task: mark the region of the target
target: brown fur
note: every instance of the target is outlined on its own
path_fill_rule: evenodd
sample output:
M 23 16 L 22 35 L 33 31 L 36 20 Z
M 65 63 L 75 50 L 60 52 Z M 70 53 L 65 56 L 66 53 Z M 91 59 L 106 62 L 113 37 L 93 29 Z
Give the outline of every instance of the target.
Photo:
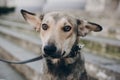
M 79 51 L 72 53 L 75 56 L 66 58 L 66 56 L 70 55 L 74 45 L 78 45 L 79 38 L 77 37 L 82 36 L 84 36 L 90 32 L 91 31 L 101 31 L 102 29 L 102 27 L 100 25 L 93 23 L 78 19 L 77 19 L 72 15 L 67 13 L 61 12 L 53 12 L 47 13 L 43 15 L 38 16 L 24 10 L 21 11 L 23 15 L 27 22 L 34 26 L 36 30 L 40 32 L 40 36 L 42 43 L 42 50 L 44 55 L 44 47 L 47 45 L 54 44 L 57 49 L 55 53 L 52 55 L 59 55 L 62 57 L 58 58 L 54 58 L 50 56 L 49 58 L 46 58 L 45 67 L 45 73 L 42 79 L 43 80 L 88 80 L 87 74 L 84 65 L 84 60 L 81 56 L 81 55 L 80 51 Z M 64 28 L 70 28 L 70 30 L 68 31 L 64 31 Z M 44 24 L 48 26 L 43 26 Z M 42 29 L 45 28 L 46 30 Z M 67 26 L 69 27 L 66 27 Z

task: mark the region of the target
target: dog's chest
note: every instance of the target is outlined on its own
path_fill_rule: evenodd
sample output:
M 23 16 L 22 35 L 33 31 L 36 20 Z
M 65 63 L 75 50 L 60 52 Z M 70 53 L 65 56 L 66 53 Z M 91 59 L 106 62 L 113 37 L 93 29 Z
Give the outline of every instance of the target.
M 48 72 L 55 76 L 61 76 L 59 77 L 63 76 L 67 76 L 71 73 L 72 73 L 74 68 L 75 68 L 76 63 L 70 64 L 66 64 L 65 60 L 63 59 L 59 60 L 57 63 L 53 63 L 51 60 L 47 60 Z
M 80 76 L 82 70 L 84 70 L 83 63 L 82 65 L 79 59 L 74 62 L 70 64 L 67 64 L 65 60 L 63 59 L 62 59 L 56 63 L 54 63 L 50 60 L 46 60 L 48 69 L 48 73 L 46 74 L 50 75 L 51 79 L 49 80 L 79 80 L 79 76 Z

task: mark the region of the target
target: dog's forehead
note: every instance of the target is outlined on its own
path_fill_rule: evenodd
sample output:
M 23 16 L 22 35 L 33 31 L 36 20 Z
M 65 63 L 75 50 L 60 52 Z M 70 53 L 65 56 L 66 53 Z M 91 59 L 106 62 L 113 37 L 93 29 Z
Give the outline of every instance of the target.
M 74 18 L 71 14 L 70 14 L 62 12 L 52 12 L 45 14 L 43 21 L 46 22 L 53 21 L 57 22 L 61 20 L 64 22 L 64 21 L 67 22 L 65 21 L 72 22 Z

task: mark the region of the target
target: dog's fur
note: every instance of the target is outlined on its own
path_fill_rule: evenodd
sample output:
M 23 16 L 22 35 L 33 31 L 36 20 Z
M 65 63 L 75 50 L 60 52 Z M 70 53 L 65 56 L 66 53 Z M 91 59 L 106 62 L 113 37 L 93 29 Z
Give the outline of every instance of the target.
M 78 54 L 74 53 L 72 54 L 77 54 L 71 57 L 65 57 L 68 56 L 70 53 L 71 55 L 71 49 L 72 49 L 74 45 L 78 45 L 79 38 L 78 37 L 82 36 L 82 37 L 89 33 L 90 31 L 94 31 L 97 32 L 102 30 L 102 27 L 99 25 L 95 23 L 89 22 L 75 18 L 74 16 L 69 13 L 59 12 L 51 12 L 39 15 L 37 15 L 33 13 L 28 12 L 24 10 L 21 10 L 21 12 L 26 21 L 32 25 L 33 25 L 36 31 L 40 32 L 40 36 L 42 43 L 42 48 L 43 54 L 48 54 L 48 56 L 49 58 L 44 59 L 46 60 L 45 70 L 45 74 L 43 75 L 46 77 L 41 80 L 88 80 L 88 79 L 84 64 L 84 60 L 82 59 L 80 51 L 78 49 L 77 53 Z M 49 51 L 50 52 L 45 52 L 47 51 L 46 50 Z M 50 48 L 47 46 L 51 46 Z M 49 48 L 48 50 L 47 48 Z M 55 48 L 55 52 L 54 50 Z

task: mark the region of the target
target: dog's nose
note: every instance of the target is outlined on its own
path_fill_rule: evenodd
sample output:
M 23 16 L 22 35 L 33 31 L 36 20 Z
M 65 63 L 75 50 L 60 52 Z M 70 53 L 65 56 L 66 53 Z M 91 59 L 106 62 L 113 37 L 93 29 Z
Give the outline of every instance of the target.
M 50 55 L 51 55 L 56 52 L 57 48 L 53 45 L 46 45 L 44 48 L 44 50 L 45 54 Z

